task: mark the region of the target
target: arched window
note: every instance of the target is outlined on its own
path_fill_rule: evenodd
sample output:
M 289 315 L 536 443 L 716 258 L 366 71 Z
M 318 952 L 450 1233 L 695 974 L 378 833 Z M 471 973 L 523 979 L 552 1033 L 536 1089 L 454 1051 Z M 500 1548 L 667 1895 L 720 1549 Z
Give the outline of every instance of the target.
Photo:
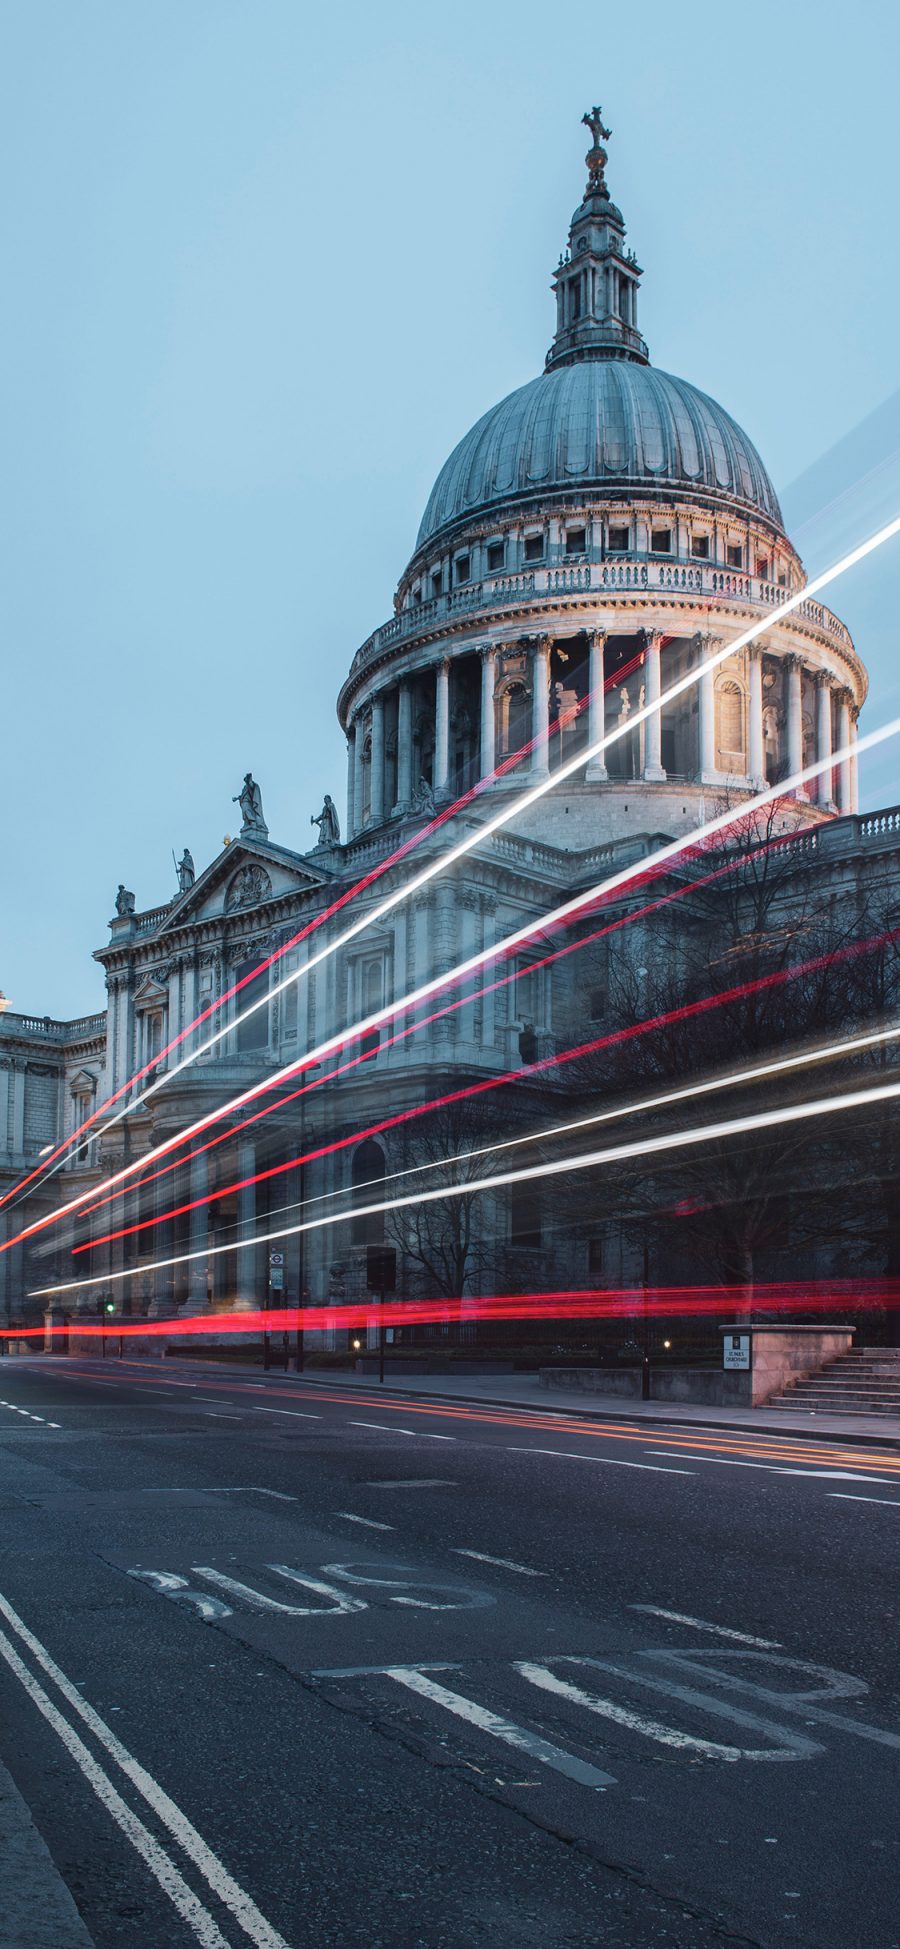
M 357 1203 L 367 1204 L 378 1202 L 381 1195 L 385 1173 L 385 1157 L 381 1146 L 371 1138 L 360 1145 L 353 1157 L 351 1168 L 351 1182 Z M 382 1244 L 384 1239 L 384 1213 L 376 1212 L 352 1220 L 351 1238 L 354 1245 Z
M 371 734 L 364 739 L 362 750 L 362 805 L 360 809 L 360 817 L 363 824 L 367 822 L 371 815 L 371 765 L 372 751 Z
M 719 769 L 726 772 L 744 771 L 745 766 L 745 747 L 743 695 L 738 684 L 730 680 L 725 680 L 718 685 L 716 691 L 716 762 Z

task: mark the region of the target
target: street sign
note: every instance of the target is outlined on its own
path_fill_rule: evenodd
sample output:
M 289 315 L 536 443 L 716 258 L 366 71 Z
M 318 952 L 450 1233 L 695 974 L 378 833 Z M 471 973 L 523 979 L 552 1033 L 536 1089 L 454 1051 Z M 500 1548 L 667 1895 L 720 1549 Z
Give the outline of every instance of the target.
M 284 1253 L 272 1250 L 269 1255 L 269 1263 L 270 1267 L 283 1267 L 284 1263 Z
M 283 1290 L 284 1286 L 284 1271 L 282 1266 L 270 1266 L 269 1282 L 271 1290 Z
M 750 1366 L 750 1334 L 725 1334 L 723 1342 L 723 1366 L 725 1370 L 747 1370 Z

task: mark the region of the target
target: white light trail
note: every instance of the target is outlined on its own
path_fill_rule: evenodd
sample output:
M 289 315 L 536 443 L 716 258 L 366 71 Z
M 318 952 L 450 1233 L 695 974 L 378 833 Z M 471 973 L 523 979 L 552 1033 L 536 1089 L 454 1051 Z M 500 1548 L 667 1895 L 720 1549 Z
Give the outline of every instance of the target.
M 485 1155 L 492 1155 L 624 1118 L 641 1115 L 703 1096 L 769 1079 L 797 1069 L 830 1061 L 900 1038 L 900 1022 L 888 1028 L 850 1038 L 682 1088 L 621 1105 L 577 1119 L 404 1168 L 383 1178 L 375 1178 L 282 1206 L 268 1215 L 277 1216 L 290 1210 L 304 1209 L 374 1185 L 388 1185 L 467 1162 Z M 344 1216 L 355 1215 L 351 1206 L 345 1210 Z
M 422 1204 L 494 1191 L 498 1188 L 625 1161 L 643 1159 L 689 1147 L 891 1101 L 900 1097 L 900 1081 L 749 1115 L 519 1169 L 360 1206 L 256 1234 L 253 1238 L 235 1241 L 80 1280 L 75 1280 L 31 1290 L 29 1297 L 42 1297 L 119 1282 L 201 1259 L 209 1259 L 373 1215 L 391 1213 Z
M 716 836 L 738 821 L 787 796 L 806 782 L 898 734 L 900 716 L 805 767 L 786 779 L 745 800 L 643 858 L 622 869 L 474 955 L 344 1029 L 170 1137 L 104 1180 L 105 1194 L 148 1166 L 307 1068 L 311 1068 L 357 1038 L 450 985 L 454 985 L 542 933 L 552 929 L 634 881 L 656 873 L 666 862 Z M 96 1197 L 96 1187 L 90 1187 L 0 1244 L 0 1253 L 63 1218 Z
M 111 1127 L 146 1102 L 248 1018 L 388 914 L 544 796 L 694 686 L 703 675 L 714 670 L 900 532 L 900 515 L 863 541 L 748 628 L 682 676 L 656 699 L 630 714 L 627 724 L 616 726 L 539 780 L 438 856 L 304 962 L 300 968 L 269 987 L 268 992 L 196 1046 L 111 1118 L 105 1128 Z M 827 770 L 842 760 L 838 752 L 829 759 Z M 846 756 L 851 757 L 863 750 L 863 739 Z M 814 774 L 807 772 L 796 775 L 802 781 Z M 784 793 L 790 788 L 787 782 L 780 787 Z M 345 1031 L 345 1041 L 356 1031 Z

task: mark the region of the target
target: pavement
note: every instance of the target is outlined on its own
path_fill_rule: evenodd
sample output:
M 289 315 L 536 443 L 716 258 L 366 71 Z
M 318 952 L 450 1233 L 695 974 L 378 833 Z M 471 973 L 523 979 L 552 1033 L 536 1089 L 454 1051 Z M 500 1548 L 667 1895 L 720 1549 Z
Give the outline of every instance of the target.
M 787 1434 L 802 1433 L 805 1438 L 900 1447 L 900 1420 L 886 1416 L 829 1415 L 807 1410 L 737 1409 L 689 1404 L 638 1401 L 611 1394 L 574 1395 L 567 1389 L 541 1388 L 537 1374 L 437 1375 L 407 1375 L 388 1371 L 383 1386 L 384 1394 L 527 1408 L 577 1417 L 615 1416 L 618 1420 Z M 292 1382 L 325 1387 L 372 1389 L 373 1377 L 352 1371 L 312 1368 L 287 1376 Z M 234 1373 L 234 1362 L 192 1361 L 168 1355 L 160 1368 Z M 259 1370 L 259 1379 L 276 1385 L 286 1377 L 280 1369 Z M 238 1372 L 256 1371 L 242 1366 Z
M 28 1808 L 6 1768 L 0 1763 L 0 1946 L 4 1949 L 92 1949 L 92 1940 L 77 1910 L 72 1897 L 32 1819 Z
M 14 1872 L 25 1927 L 42 1917 L 62 1879 L 98 1949 L 496 1949 L 873 1949 L 900 1949 L 896 1818 L 899 1457 L 881 1442 L 809 1439 L 809 1431 L 688 1421 L 655 1403 L 570 1405 L 520 1376 L 417 1376 L 382 1389 L 367 1376 L 266 1373 L 217 1361 L 0 1360 L 0 1755 L 48 1852 Z M 8 1916 L 8 1949 L 46 1949 Z

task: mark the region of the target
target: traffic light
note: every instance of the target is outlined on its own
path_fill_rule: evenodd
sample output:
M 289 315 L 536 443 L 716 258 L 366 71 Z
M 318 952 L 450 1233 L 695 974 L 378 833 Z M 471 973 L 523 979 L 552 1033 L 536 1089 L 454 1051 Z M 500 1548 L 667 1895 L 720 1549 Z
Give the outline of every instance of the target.
M 104 1302 L 104 1312 L 107 1314 L 111 1314 L 115 1312 L 116 1308 L 116 1303 L 111 1297 Z

